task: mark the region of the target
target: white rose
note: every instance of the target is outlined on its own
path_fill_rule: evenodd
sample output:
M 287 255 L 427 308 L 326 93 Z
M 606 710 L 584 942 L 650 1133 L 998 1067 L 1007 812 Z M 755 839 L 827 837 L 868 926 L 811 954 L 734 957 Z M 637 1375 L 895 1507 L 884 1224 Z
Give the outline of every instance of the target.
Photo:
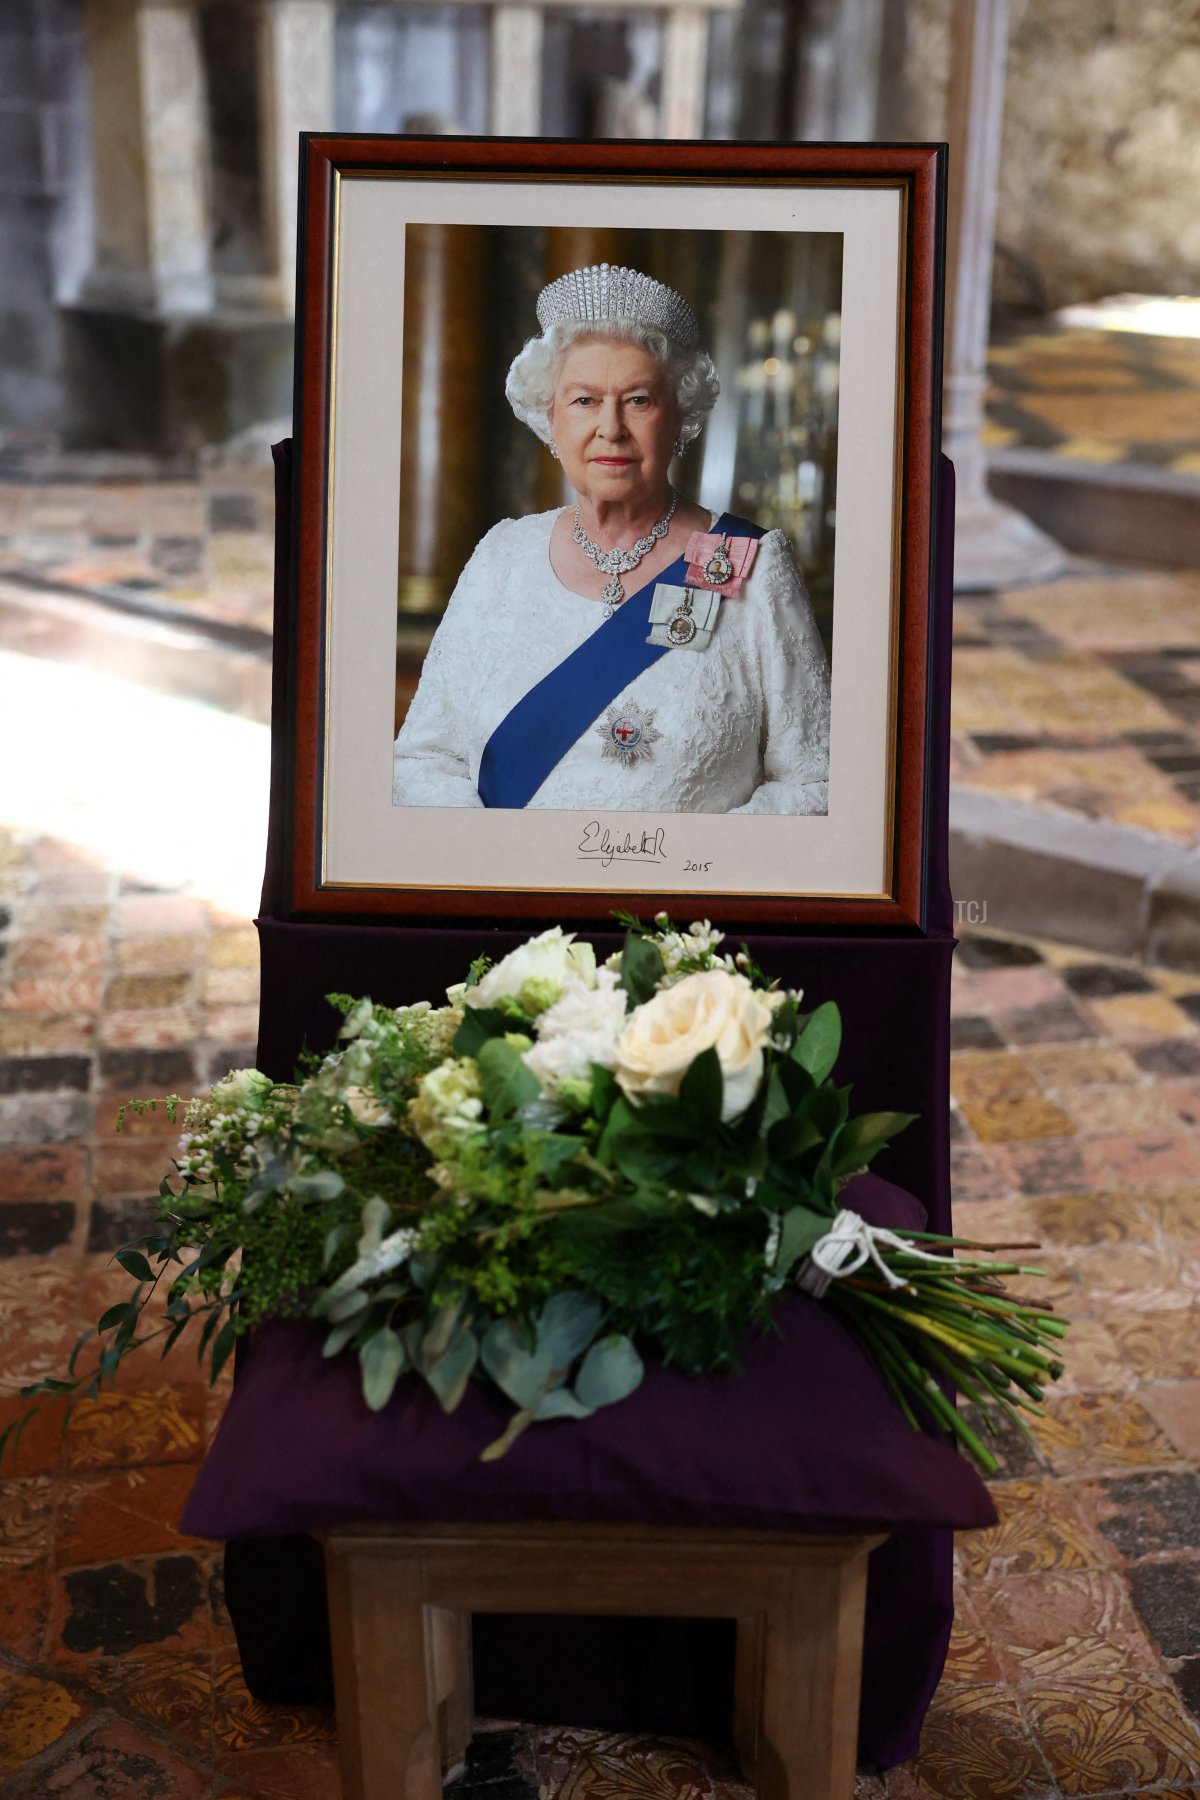
M 596 971 L 594 950 L 588 943 L 575 943 L 573 935 L 556 926 L 518 947 L 485 973 L 477 985 L 463 993 L 463 1003 L 473 1007 L 493 1007 L 503 998 L 530 999 L 538 1011 L 555 1002 L 564 987 L 568 974 L 576 974 L 587 987 L 595 984 Z
M 252 1068 L 243 1068 L 231 1071 L 212 1087 L 209 1099 L 222 1107 L 257 1109 L 268 1096 L 274 1084 L 269 1077 Z
M 737 1118 L 751 1103 L 763 1074 L 764 1047 L 769 1040 L 773 1011 L 745 977 L 718 968 L 695 973 L 662 990 L 634 1010 L 616 1044 L 615 1074 L 621 1087 L 632 1099 L 655 1093 L 676 1095 L 689 1066 L 705 1049 L 716 1049 L 724 1081 L 722 1120 Z

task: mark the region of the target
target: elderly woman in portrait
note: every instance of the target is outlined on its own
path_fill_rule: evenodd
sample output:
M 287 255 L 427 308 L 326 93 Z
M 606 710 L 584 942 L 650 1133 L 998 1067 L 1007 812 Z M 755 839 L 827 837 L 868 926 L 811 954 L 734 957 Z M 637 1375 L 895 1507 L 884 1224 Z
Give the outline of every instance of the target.
M 826 812 L 830 676 L 802 581 L 784 536 L 727 513 L 717 517 L 672 492 L 669 466 L 697 434 L 720 389 L 689 304 L 668 287 L 634 271 L 602 264 L 567 274 L 543 290 L 536 308 L 543 335 L 528 342 L 512 364 L 505 392 L 514 410 L 559 459 L 576 496 L 576 505 L 497 524 L 479 543 L 461 575 L 426 658 L 419 686 L 395 743 L 393 800 L 398 805 L 520 807 L 655 812 L 809 814 Z

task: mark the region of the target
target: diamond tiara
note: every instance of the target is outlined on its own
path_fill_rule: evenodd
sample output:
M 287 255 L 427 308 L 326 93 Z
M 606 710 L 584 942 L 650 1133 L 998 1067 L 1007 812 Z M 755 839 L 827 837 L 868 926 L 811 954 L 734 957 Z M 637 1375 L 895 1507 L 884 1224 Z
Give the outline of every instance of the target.
M 597 322 L 632 319 L 654 327 L 683 349 L 693 349 L 699 340 L 699 326 L 691 306 L 670 287 L 636 270 L 602 263 L 569 272 L 547 285 L 538 296 L 536 313 L 543 332 L 558 322 Z

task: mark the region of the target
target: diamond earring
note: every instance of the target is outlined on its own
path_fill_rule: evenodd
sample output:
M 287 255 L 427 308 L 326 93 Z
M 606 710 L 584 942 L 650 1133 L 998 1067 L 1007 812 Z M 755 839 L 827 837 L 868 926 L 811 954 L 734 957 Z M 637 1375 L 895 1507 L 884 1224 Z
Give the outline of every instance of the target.
M 559 451 L 553 439 L 552 438 L 547 441 L 547 447 L 551 455 L 555 460 L 559 460 Z

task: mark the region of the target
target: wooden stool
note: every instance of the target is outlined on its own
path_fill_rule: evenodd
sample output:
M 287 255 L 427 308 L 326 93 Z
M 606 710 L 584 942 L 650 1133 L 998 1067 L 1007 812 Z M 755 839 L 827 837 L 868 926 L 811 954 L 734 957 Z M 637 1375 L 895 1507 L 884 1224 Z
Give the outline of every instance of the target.
M 557 1524 L 361 1525 L 325 1533 L 336 1709 L 345 1800 L 441 1800 L 444 1769 L 460 1759 L 472 1735 L 473 1715 L 470 1620 L 473 1612 L 725 1617 L 737 1619 L 733 1736 L 743 1771 L 763 1800 L 851 1800 L 854 1785 L 867 1557 L 883 1536 L 810 1536 L 686 1528 Z

